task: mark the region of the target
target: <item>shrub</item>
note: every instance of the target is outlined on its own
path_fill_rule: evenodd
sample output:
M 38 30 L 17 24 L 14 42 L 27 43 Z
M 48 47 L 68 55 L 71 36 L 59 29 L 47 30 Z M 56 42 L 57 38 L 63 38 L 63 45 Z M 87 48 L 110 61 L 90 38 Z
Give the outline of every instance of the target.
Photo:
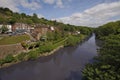
M 71 36 L 66 40 L 65 45 L 66 46 L 73 46 L 77 44 L 78 42 L 79 44 L 80 38 L 80 37 L 75 36 Z
M 39 51 L 40 53 L 49 52 L 52 50 L 53 50 L 53 45 L 51 44 L 47 44 L 49 45 L 44 45 L 39 47 Z
M 28 60 L 33 60 L 37 58 L 38 56 L 38 52 L 36 51 L 30 51 L 28 54 Z
M 26 53 L 19 53 L 21 54 L 17 55 L 17 59 L 20 61 L 23 61 L 25 59 Z
M 1 67 L 4 63 L 4 60 L 1 59 L 0 62 Z
M 22 48 L 23 46 L 26 50 L 28 48 L 28 44 L 27 43 L 23 41 L 22 43 L 21 41 Z
M 9 54 L 5 57 L 4 62 L 5 63 L 9 63 L 15 61 L 15 57 L 14 59 L 13 55 Z

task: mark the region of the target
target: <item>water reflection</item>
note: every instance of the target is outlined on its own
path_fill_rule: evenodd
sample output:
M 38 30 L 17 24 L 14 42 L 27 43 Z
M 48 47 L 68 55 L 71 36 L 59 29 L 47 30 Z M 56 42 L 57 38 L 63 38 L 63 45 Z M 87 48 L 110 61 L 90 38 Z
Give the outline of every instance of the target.
M 66 47 L 54 53 L 56 54 L 45 57 L 42 57 L 34 61 L 28 61 L 17 64 L 7 68 L 0 69 L 0 80 L 32 80 L 80 80 L 81 78 L 81 70 L 84 68 L 85 64 L 91 61 L 93 57 L 97 55 L 96 53 L 96 49 L 97 47 L 95 43 L 95 37 L 94 35 L 88 40 L 87 40 L 83 43 L 74 47 Z

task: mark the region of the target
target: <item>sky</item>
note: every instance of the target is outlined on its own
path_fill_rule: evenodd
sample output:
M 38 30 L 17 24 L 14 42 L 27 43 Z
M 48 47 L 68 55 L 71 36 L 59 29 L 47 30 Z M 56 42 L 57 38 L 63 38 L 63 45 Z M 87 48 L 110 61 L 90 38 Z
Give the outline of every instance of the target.
M 50 20 L 56 20 L 60 22 L 62 22 L 66 24 L 70 24 L 80 26 L 84 26 L 97 27 L 104 24 L 108 22 L 119 20 L 120 20 L 120 0 L 0 0 L 0 7 L 6 7 L 10 9 L 15 12 L 24 13 L 28 14 L 29 15 L 33 15 L 31 14 L 35 13 L 37 14 L 39 18 L 43 17 Z

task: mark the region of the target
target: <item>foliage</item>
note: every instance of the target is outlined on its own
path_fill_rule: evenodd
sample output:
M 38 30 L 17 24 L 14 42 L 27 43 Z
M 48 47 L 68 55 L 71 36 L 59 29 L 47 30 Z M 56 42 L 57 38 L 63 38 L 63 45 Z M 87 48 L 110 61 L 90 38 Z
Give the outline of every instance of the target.
M 120 21 L 115 21 L 117 22 L 111 22 L 106 24 L 102 26 L 101 26 L 95 30 L 96 36 L 96 37 L 100 39 L 101 38 L 107 36 L 111 35 L 109 34 L 115 34 L 113 35 L 118 34 L 120 33 Z
M 27 54 L 25 53 L 21 53 L 16 56 L 18 61 L 24 61 L 25 57 Z
M 7 27 L 3 25 L 0 29 L 2 32 L 3 33 L 7 32 L 8 30 L 8 28 Z
M 38 56 L 39 58 L 38 53 L 37 51 L 30 51 L 28 54 L 27 58 L 29 59 L 27 60 L 32 60 L 37 59 Z
M 40 46 L 39 49 L 40 54 L 41 53 L 50 52 L 52 49 L 53 51 L 53 45 L 50 43 L 48 43 L 48 44 Z
M 23 46 L 26 50 L 28 48 L 28 44 L 24 41 L 22 43 L 21 41 L 22 48 Z
M 14 55 L 8 54 L 3 61 L 5 62 L 3 63 L 9 63 L 15 60 L 16 59 L 12 56 Z
M 92 64 L 88 64 L 83 71 L 84 80 L 119 80 L 120 78 L 120 34 L 117 32 L 118 26 L 119 21 L 116 22 L 114 23 L 115 22 L 109 23 L 100 27 L 96 30 L 97 36 L 99 38 L 103 40 L 104 42 L 104 43 L 98 51 L 99 56 L 98 56 L 95 58 L 96 62 Z
M 69 36 L 65 43 L 65 46 L 73 46 L 80 42 L 82 40 L 84 39 L 82 38 L 86 36 L 82 35 L 76 35 L 78 36 L 75 35 L 73 36 Z
M 62 39 L 62 33 L 58 31 L 54 31 L 56 32 L 48 32 L 47 35 L 47 39 L 48 41 L 52 41 L 59 40 L 61 37 Z

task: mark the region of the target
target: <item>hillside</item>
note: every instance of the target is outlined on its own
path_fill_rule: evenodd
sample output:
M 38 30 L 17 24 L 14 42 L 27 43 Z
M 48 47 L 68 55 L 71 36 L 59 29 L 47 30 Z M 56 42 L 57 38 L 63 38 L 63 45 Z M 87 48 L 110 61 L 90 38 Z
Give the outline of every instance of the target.
M 65 32 L 63 31 L 72 32 L 79 31 L 84 34 L 89 34 L 92 29 L 93 28 L 91 28 L 84 26 L 77 26 L 66 24 L 65 24 L 55 21 L 48 20 L 44 18 L 38 18 L 37 14 L 35 13 L 34 12 L 32 16 L 28 15 L 27 15 L 24 13 L 19 13 L 11 11 L 9 8 L 4 8 L 0 7 L 0 24 L 11 24 L 12 25 L 16 23 L 24 23 L 30 25 L 34 25 L 39 24 L 47 26 L 47 25 L 57 27 L 60 31 Z

